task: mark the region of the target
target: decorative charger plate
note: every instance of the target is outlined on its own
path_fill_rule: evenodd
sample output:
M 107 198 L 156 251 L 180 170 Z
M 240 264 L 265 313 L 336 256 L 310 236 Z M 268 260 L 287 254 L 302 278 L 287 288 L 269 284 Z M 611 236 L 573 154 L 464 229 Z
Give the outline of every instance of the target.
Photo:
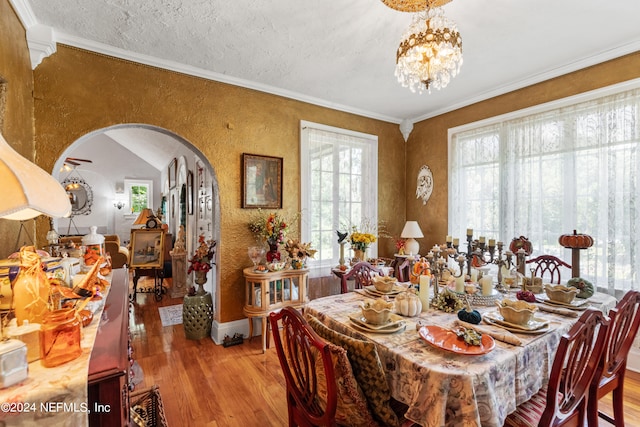
M 550 329 L 550 325 L 549 321 L 539 318 L 533 318 L 527 325 L 519 325 L 507 322 L 500 313 L 496 311 L 492 311 L 484 314 L 482 319 L 488 324 L 500 327 L 509 331 L 524 334 L 542 334 L 548 332 Z
M 479 346 L 468 345 L 462 338 L 458 337 L 454 331 L 435 325 L 425 325 L 420 328 L 419 333 L 421 337 L 430 344 L 444 350 L 459 354 L 468 355 L 480 355 L 485 354 L 491 351 L 495 348 L 495 340 L 490 336 L 486 334 L 482 334 L 481 343 Z
M 370 333 L 391 334 L 405 329 L 406 323 L 400 316 L 393 314 L 390 315 L 389 323 L 382 325 L 375 325 L 368 323 L 361 313 L 355 313 L 349 316 L 351 322 L 351 326 L 360 331 Z
M 504 295 L 494 288 L 490 295 L 482 295 L 479 291 L 473 294 L 455 292 L 457 291 L 449 289 L 462 300 L 467 299 L 472 306 L 495 306 L 495 301 L 503 299 Z
M 576 298 L 570 303 L 566 303 L 549 299 L 548 295 L 536 295 L 536 301 L 545 304 L 557 307 L 561 307 L 574 310 L 585 310 L 590 305 L 588 299 L 580 299 Z

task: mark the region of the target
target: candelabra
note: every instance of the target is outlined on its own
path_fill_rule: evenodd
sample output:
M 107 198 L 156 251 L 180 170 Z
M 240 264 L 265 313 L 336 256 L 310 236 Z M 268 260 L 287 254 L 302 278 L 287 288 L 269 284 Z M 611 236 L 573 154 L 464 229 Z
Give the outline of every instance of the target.
M 454 273 L 447 267 L 445 257 L 441 256 L 442 249 L 439 245 L 435 245 L 429 252 L 426 256 L 425 259 L 429 262 L 434 284 L 434 297 L 439 294 L 439 285 L 442 275 L 445 271 L 449 271 L 453 275 Z M 460 264 L 462 273 L 463 264 Z

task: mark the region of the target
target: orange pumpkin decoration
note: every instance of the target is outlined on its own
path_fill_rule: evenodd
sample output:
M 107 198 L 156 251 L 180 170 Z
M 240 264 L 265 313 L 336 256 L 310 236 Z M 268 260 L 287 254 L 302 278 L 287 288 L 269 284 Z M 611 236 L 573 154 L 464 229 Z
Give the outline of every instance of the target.
M 414 284 L 418 284 L 419 282 L 420 275 L 431 275 L 430 268 L 430 264 L 425 258 L 421 258 L 421 259 L 415 262 L 413 266 L 412 273 L 410 276 L 410 282 Z
M 517 254 L 520 249 L 522 249 L 525 251 L 525 255 L 528 256 L 533 252 L 533 247 L 531 242 L 524 236 L 522 236 L 513 238 L 510 244 L 509 249 L 513 254 Z
M 569 234 L 561 235 L 558 240 L 560 245 L 566 248 L 579 249 L 585 249 L 593 246 L 594 242 L 593 238 L 586 234 L 578 234 L 574 229 L 573 234 Z

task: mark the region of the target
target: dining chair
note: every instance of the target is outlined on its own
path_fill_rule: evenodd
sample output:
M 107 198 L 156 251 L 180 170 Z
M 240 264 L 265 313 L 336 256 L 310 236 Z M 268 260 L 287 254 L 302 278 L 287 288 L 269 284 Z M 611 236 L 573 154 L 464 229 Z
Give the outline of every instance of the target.
M 640 322 L 640 291 L 628 291 L 609 314 L 611 323 L 609 327 L 609 331 L 598 374 L 594 379 L 591 385 L 589 400 L 588 419 L 588 426 L 597 427 L 599 416 L 617 427 L 625 426 L 623 405 L 624 399 L 624 382 L 628 355 L 639 328 Z M 598 410 L 598 400 L 613 391 L 613 408 L 614 414 L 613 418 Z
M 396 277 L 399 282 L 409 282 L 411 277 L 410 278 L 412 264 L 410 258 L 405 258 L 397 267 L 396 271 L 397 271 Z
M 284 307 L 279 313 L 274 312 L 270 313 L 269 319 L 274 338 L 274 342 L 285 379 L 289 422 L 289 426 L 336 426 L 335 418 L 337 405 L 337 395 L 335 374 L 329 344 L 320 338 L 296 309 L 291 307 Z M 321 359 L 324 372 L 324 378 L 320 378 L 316 366 L 318 355 Z M 320 396 L 319 389 L 326 389 L 326 396 Z M 279 332 L 278 321 L 282 323 L 282 338 Z M 326 402 L 324 406 L 320 405 L 321 400 Z
M 541 255 L 535 258 L 527 260 L 526 264 L 535 264 L 534 272 L 534 276 L 543 278 L 545 277 L 549 278 L 549 283 L 560 284 L 561 282 L 561 269 L 564 267 L 571 269 L 571 265 L 552 255 Z
M 341 276 L 341 293 L 347 293 L 348 291 L 347 280 L 354 280 L 355 282 L 354 289 L 361 289 L 372 284 L 372 277 L 375 275 L 384 275 L 383 271 L 377 268 L 365 261 L 361 261 L 352 266 L 350 270 Z
M 548 427 L 565 426 L 583 426 L 587 418 L 587 406 L 590 385 L 596 373 L 605 345 L 610 320 L 599 310 L 590 308 L 585 310 L 578 320 L 567 333 L 562 336 L 554 358 L 548 383 L 527 401 L 518 406 L 514 412 L 508 415 L 504 425 L 513 427 L 532 426 Z

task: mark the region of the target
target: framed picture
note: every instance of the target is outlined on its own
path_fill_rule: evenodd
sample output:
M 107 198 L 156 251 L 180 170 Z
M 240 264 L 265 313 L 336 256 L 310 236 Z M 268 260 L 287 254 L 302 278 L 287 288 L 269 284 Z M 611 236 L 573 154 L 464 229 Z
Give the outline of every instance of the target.
M 161 229 L 135 229 L 131 231 L 131 249 L 132 247 L 130 268 L 164 268 L 164 263 L 163 257 L 164 255 L 164 231 Z
M 172 189 L 176 187 L 177 169 L 177 160 L 178 159 L 174 158 L 169 165 L 168 170 L 169 188 Z
M 273 208 L 278 209 L 282 208 L 282 182 L 283 160 L 282 158 L 243 153 L 242 158 L 242 167 L 243 171 L 242 180 L 242 208 Z
M 187 210 L 189 215 L 193 215 L 194 203 L 194 175 L 192 171 L 188 171 L 187 176 L 187 196 L 186 194 L 187 202 Z

